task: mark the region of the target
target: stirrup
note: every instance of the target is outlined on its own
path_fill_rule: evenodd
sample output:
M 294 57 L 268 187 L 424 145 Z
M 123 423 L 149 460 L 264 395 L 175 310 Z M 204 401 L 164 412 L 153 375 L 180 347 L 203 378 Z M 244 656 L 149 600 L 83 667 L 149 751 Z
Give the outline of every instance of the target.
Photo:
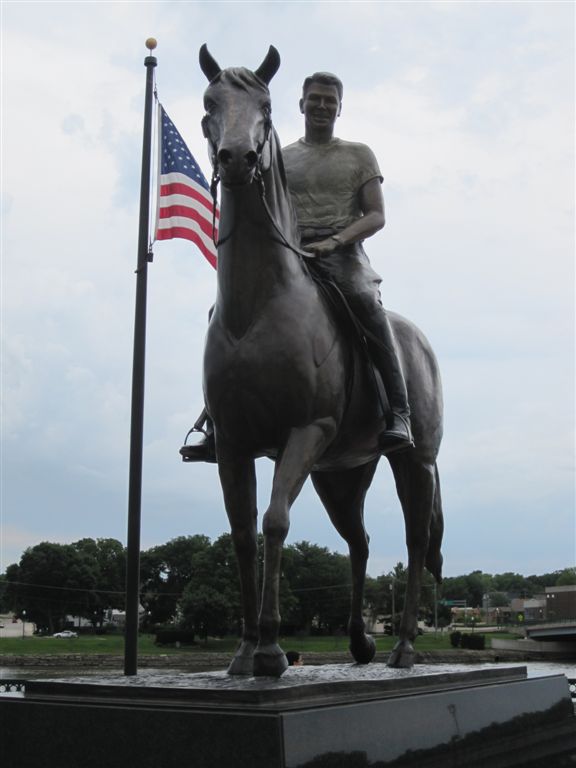
M 411 431 L 409 419 L 397 412 L 393 412 L 393 427 L 384 431 L 379 435 L 378 440 L 379 446 L 383 453 L 389 453 L 414 448 L 414 442 Z M 398 429 L 398 424 L 396 420 L 400 421 L 404 429 Z
M 208 432 L 200 426 L 195 425 L 187 433 L 185 439 L 184 444 L 179 450 L 183 462 L 196 462 L 217 463 L 214 434 L 213 432 Z M 204 435 L 200 442 L 194 445 L 187 445 L 188 436 L 198 431 Z

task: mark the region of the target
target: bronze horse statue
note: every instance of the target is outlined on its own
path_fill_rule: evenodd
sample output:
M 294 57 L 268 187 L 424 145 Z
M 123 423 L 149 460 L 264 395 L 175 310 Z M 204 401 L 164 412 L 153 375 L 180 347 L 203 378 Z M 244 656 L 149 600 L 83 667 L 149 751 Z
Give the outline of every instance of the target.
M 365 633 L 362 607 L 369 544 L 363 521 L 364 500 L 380 458 L 377 437 L 382 428 L 382 414 L 368 366 L 334 316 L 318 283 L 312 279 L 298 246 L 299 235 L 284 172 L 280 142 L 271 122 L 269 83 L 280 65 L 279 53 L 272 47 L 255 72 L 244 68 L 221 69 L 204 45 L 200 52 L 200 65 L 209 82 L 204 98 L 206 114 L 202 122 L 221 190 L 216 301 L 207 332 L 204 360 L 204 391 L 207 410 L 214 423 L 218 468 L 240 572 L 244 625 L 242 640 L 228 670 L 231 675 L 281 676 L 288 664 L 278 641 L 280 622 L 278 594 L 283 543 L 289 531 L 289 510 L 309 476 L 334 525 L 349 547 L 352 576 L 351 612 L 349 622 L 350 650 L 357 663 L 369 663 L 375 655 L 375 641 Z M 436 459 L 442 434 L 442 400 L 438 366 L 427 340 L 410 321 L 390 313 L 410 400 L 415 448 L 388 455 L 405 519 L 408 560 L 408 582 L 398 641 L 387 663 L 396 667 L 412 666 L 423 566 L 441 580 L 443 521 Z M 255 457 L 268 456 L 276 462 L 270 501 L 263 518 L 264 574 L 261 601 L 258 594 Z

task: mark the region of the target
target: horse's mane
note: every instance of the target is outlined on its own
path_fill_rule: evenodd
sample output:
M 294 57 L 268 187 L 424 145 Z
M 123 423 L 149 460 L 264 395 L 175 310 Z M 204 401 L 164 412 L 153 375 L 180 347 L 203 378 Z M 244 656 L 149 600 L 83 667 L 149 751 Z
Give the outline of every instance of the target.
M 295 210 L 290 193 L 283 158 L 281 145 L 279 137 L 274 127 L 272 125 L 271 138 L 271 151 L 274 159 L 273 163 L 276 167 L 277 181 L 281 187 L 285 198 L 285 204 L 289 210 L 288 217 L 289 225 L 291 230 L 289 234 L 292 240 L 294 245 L 299 246 L 298 224 Z

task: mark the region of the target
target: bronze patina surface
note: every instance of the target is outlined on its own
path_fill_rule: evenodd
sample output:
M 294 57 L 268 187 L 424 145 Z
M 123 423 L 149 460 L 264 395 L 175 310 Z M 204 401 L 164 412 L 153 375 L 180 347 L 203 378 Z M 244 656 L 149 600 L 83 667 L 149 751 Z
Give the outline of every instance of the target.
M 364 500 L 382 452 L 383 414 L 367 364 L 348 334 L 337 321 L 317 281 L 313 279 L 300 246 L 300 235 L 287 181 L 280 143 L 271 121 L 269 83 L 280 65 L 279 54 L 272 46 L 262 64 L 253 72 L 245 68 L 222 69 L 203 45 L 199 62 L 209 82 L 204 99 L 206 113 L 202 123 L 221 190 L 216 303 L 208 327 L 204 359 L 204 390 L 207 410 L 213 421 L 219 474 L 240 570 L 245 634 L 228 671 L 234 675 L 281 676 L 288 664 L 278 641 L 280 621 L 278 593 L 283 543 L 288 532 L 290 508 L 309 476 L 333 523 L 349 546 L 352 574 L 352 596 L 349 629 L 351 654 L 358 663 L 369 663 L 375 655 L 375 643 L 365 632 L 362 607 L 369 539 L 363 524 Z M 442 566 L 441 546 L 443 523 L 436 459 L 442 435 L 442 399 L 438 365 L 428 341 L 410 321 L 390 312 L 388 319 L 408 395 L 414 444 L 404 451 L 388 453 L 405 519 L 408 550 L 408 583 L 398 642 L 388 663 L 400 667 L 413 665 L 422 572 L 425 565 L 439 580 Z M 276 463 L 270 503 L 263 517 L 264 569 L 262 596 L 258 589 L 255 457 L 269 455 Z M 364 215 L 339 232 L 356 249 L 355 238 L 368 235 L 361 227 L 378 228 L 371 214 L 380 205 L 373 199 L 375 187 L 369 183 L 362 186 L 369 198 L 359 202 Z M 328 250 L 316 241 L 307 256 Z

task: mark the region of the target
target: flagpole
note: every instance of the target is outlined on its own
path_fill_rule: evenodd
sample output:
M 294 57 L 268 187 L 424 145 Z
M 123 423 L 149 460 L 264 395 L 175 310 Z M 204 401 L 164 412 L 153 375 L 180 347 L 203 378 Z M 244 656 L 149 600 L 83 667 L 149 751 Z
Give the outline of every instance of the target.
M 147 270 L 151 255 L 149 251 L 149 223 L 152 117 L 154 75 L 157 59 L 151 55 L 157 44 L 155 39 L 150 38 L 145 42 L 150 54 L 145 58 L 146 80 L 140 201 L 138 251 L 137 258 L 132 390 L 130 449 L 127 552 L 125 650 L 124 675 L 137 675 L 139 619 L 140 565 L 140 543 L 143 440 L 146 324 L 147 284 Z

